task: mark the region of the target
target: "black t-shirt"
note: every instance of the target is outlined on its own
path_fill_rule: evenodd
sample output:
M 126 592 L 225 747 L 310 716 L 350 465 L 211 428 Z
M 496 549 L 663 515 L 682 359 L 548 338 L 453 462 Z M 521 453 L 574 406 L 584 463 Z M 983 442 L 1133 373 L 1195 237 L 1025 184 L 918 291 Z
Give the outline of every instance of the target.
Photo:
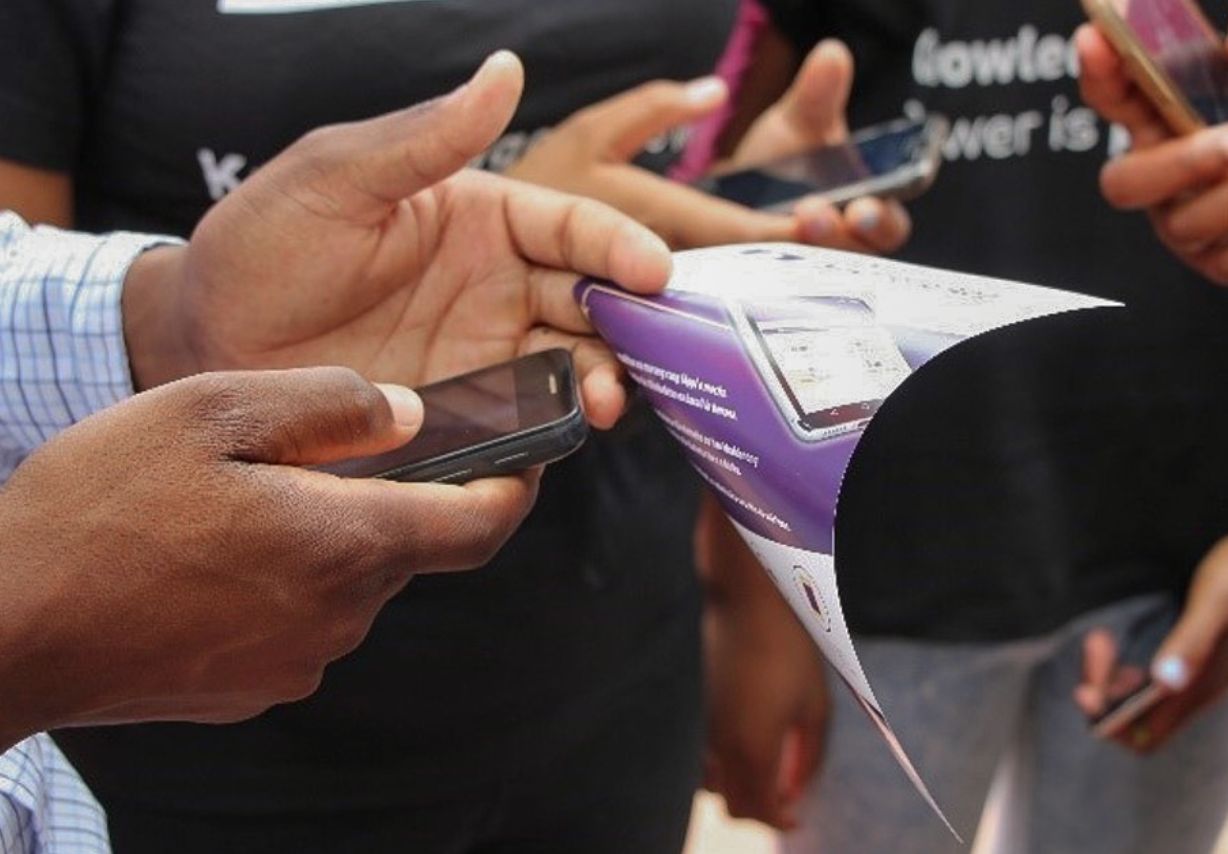
M 534 514 L 491 566 L 473 574 L 418 578 L 380 614 L 366 645 L 329 669 L 319 695 L 242 725 L 218 728 L 160 725 L 61 735 L 59 739 L 99 793 L 174 808 L 251 810 L 386 805 L 471 791 L 503 776 L 508 763 L 530 757 L 539 738 L 573 738 L 584 718 L 613 713 L 658 670 L 678 668 L 678 690 L 694 688 L 697 593 L 689 548 L 696 490 L 686 463 L 647 414 L 639 410 L 619 428 L 548 471 Z M 514 160 L 534 134 L 586 105 L 651 78 L 687 79 L 713 70 L 734 21 L 735 0 L 584 2 L 565 0 L 437 0 L 369 3 L 335 0 L 5 0 L 0 5 L 0 156 L 75 174 L 78 226 L 89 231 L 123 228 L 187 234 L 209 204 L 265 160 L 314 126 L 375 115 L 438 95 L 464 81 L 490 51 L 508 46 L 526 60 L 527 94 L 510 132 L 483 160 L 496 168 Z M 300 13 L 269 14 L 287 6 L 317 7 Z
M 89 231 L 116 227 L 187 233 L 210 203 L 303 132 L 324 124 L 364 118 L 437 96 L 466 80 L 487 53 L 504 46 L 518 50 L 526 65 L 526 96 L 509 135 L 492 147 L 483 164 L 499 169 L 515 160 L 535 134 L 585 105 L 653 78 L 683 79 L 712 71 L 733 20 L 735 1 L 662 3 L 642 0 L 605 3 L 511 0 L 400 0 L 377 2 L 346 0 L 194 0 L 172 3 L 149 0 L 4 0 L 0 14 L 0 156 L 74 174 L 77 183 L 78 227 Z M 289 7 L 305 7 L 305 12 L 275 13 Z
M 1000 331 L 943 357 L 901 391 L 871 428 L 846 482 L 837 537 L 842 589 L 851 625 L 862 632 L 950 640 L 1000 639 L 1041 633 L 1090 608 L 1143 591 L 1181 589 L 1197 561 L 1228 528 L 1228 309 L 1224 292 L 1188 271 L 1162 249 L 1143 216 L 1114 213 L 1098 194 L 1097 174 L 1112 146 L 1123 145 L 1120 129 L 1112 132 L 1079 100 L 1071 35 L 1083 17 L 1073 0 L 807 0 L 810 31 L 847 39 L 859 64 L 850 119 L 855 128 L 922 108 L 946 114 L 953 122 L 944 166 L 933 189 L 912 206 L 916 234 L 902 254 L 906 260 L 1066 288 L 1126 302 L 1128 311 L 1080 313 Z

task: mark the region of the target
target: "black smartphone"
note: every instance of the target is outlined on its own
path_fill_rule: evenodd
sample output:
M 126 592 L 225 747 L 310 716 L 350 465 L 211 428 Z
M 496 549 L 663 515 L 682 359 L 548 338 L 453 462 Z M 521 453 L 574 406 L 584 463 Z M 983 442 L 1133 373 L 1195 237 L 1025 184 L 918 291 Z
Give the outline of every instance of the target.
M 421 482 L 461 483 L 485 477 L 494 477 L 559 460 L 579 448 L 587 437 L 588 425 L 584 415 L 571 356 L 566 350 L 554 349 L 520 358 L 416 389 L 424 404 L 424 422 L 417 436 L 401 448 L 383 454 L 322 466 L 320 470 L 346 477 Z
M 933 183 L 941 164 L 943 146 L 950 125 L 944 117 L 933 115 L 920 120 L 901 119 L 863 129 L 852 135 L 846 143 L 824 147 L 768 163 L 757 168 L 706 177 L 694 185 L 716 196 L 756 209 L 785 210 L 802 197 L 816 195 L 838 205 L 866 195 L 906 200 L 921 194 Z

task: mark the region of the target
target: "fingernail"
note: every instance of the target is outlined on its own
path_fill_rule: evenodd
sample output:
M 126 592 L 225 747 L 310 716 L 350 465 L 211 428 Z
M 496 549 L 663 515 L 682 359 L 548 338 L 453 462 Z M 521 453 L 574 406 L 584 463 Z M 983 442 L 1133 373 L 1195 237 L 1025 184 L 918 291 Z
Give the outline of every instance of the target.
M 510 50 L 502 49 L 489 55 L 467 81 L 454 89 L 449 97 L 459 97 L 469 89 L 475 81 L 492 71 L 501 66 L 514 66 L 520 63 L 518 56 Z
M 1167 656 L 1154 663 L 1152 670 L 1153 678 L 1172 691 L 1181 691 L 1189 684 L 1189 673 L 1188 668 L 1184 660 L 1177 656 Z
M 401 385 L 376 383 L 376 387 L 383 393 L 389 404 L 396 424 L 403 428 L 416 428 L 420 426 L 424 418 L 422 399 L 412 390 Z
M 877 209 L 865 211 L 857 216 L 857 227 L 860 232 L 865 233 L 871 233 L 876 231 L 879 227 L 881 223 L 881 214 Z
M 727 93 L 726 83 L 719 77 L 710 76 L 691 82 L 685 87 L 684 96 L 687 102 L 692 105 L 698 106 L 716 103 L 724 99 Z
M 519 59 L 515 53 L 506 49 L 501 49 L 488 56 L 482 65 L 481 70 L 487 70 L 492 69 L 498 66 L 513 66 L 519 64 Z

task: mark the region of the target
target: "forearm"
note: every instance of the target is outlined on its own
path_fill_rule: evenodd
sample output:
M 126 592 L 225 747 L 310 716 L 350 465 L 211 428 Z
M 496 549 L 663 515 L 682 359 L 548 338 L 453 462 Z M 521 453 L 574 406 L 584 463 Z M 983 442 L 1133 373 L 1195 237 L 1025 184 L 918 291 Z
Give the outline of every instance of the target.
M 44 228 L 32 229 L 13 214 L 0 214 L 0 389 L 0 482 L 4 481 L 22 458 L 56 433 L 87 416 L 132 395 L 133 383 L 126 347 L 121 307 L 125 279 L 134 260 L 150 247 L 167 239 L 126 233 L 96 237 Z
M 734 96 L 732 114 L 718 141 L 717 154 L 722 160 L 731 156 L 754 123 L 783 96 L 793 81 L 802 59 L 795 46 L 771 22 L 760 31 L 753 47 L 752 58 Z
M 695 551 L 698 571 L 710 603 L 723 606 L 732 603 L 753 603 L 766 595 L 779 598 L 770 579 L 730 521 L 714 495 L 706 490 L 702 497 L 695 533 Z

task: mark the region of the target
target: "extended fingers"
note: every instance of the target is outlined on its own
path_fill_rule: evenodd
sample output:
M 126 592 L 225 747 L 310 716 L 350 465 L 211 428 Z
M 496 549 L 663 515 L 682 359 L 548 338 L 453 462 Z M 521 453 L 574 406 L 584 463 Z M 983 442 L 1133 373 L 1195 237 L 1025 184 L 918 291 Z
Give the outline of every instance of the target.
M 506 127 L 518 105 L 523 86 L 523 69 L 516 55 L 503 51 L 493 54 L 467 83 L 446 96 L 372 119 L 320 128 L 306 135 L 272 163 L 260 180 L 270 180 L 292 194 L 302 194 L 309 188 L 314 202 L 335 213 L 357 220 L 386 217 L 389 207 L 450 176 L 489 146 Z
M 562 194 L 542 188 L 508 181 L 504 189 L 507 224 L 520 253 L 532 262 L 548 267 L 615 281 L 628 289 L 646 293 L 657 292 L 664 288 L 673 267 L 667 245 L 651 231 L 605 204 Z
M 1129 77 L 1118 54 L 1094 25 L 1080 26 L 1075 38 L 1080 60 L 1080 90 L 1084 101 L 1108 121 L 1120 123 L 1130 132 L 1136 147 L 1171 136 L 1162 118 Z
M 1175 204 L 1159 216 L 1159 224 L 1165 238 L 1171 245 L 1197 249 L 1228 237 L 1228 182 L 1211 187 L 1204 192 L 1198 193 Z
M 1201 131 L 1192 135 L 1163 142 L 1148 149 L 1125 155 L 1106 164 L 1101 177 L 1102 188 L 1106 197 L 1114 206 L 1124 209 L 1141 209 L 1168 202 L 1187 192 L 1204 188 L 1228 177 L 1228 127 L 1221 126 Z
M 1076 703 L 1085 714 L 1091 717 L 1095 717 L 1103 713 L 1109 700 L 1109 690 L 1117 660 L 1117 645 L 1111 633 L 1103 629 L 1094 629 L 1085 636 L 1084 640 L 1082 681 L 1075 691 Z
M 905 243 L 911 232 L 911 220 L 906 210 L 898 202 L 867 197 L 852 202 L 842 211 L 820 198 L 812 197 L 800 201 L 793 211 L 800 224 L 800 233 L 803 240 L 813 245 L 866 253 L 887 253 L 897 250 Z
M 601 156 L 614 161 L 628 161 L 642 150 L 650 140 L 675 128 L 698 120 L 721 106 L 729 96 L 726 85 L 720 78 L 706 77 L 687 83 L 661 80 L 648 82 L 578 112 L 559 131 L 575 130 L 596 149 Z
M 784 97 L 781 105 L 788 120 L 810 140 L 822 140 L 829 143 L 839 141 L 847 132 L 845 113 L 853 79 L 853 56 L 841 41 L 829 39 L 820 43 L 809 53 L 789 90 Z

